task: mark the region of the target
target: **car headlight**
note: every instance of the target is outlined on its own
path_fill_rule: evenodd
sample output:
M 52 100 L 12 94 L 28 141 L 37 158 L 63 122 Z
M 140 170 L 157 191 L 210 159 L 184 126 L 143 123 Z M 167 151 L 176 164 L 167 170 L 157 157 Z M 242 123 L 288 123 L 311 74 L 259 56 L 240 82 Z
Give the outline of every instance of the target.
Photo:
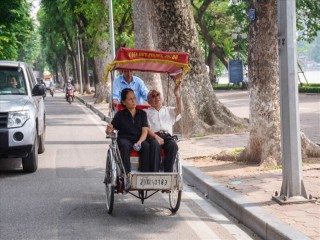
M 15 112 L 9 112 L 8 116 L 8 120 L 7 127 L 10 128 L 20 127 L 24 125 L 24 124 L 30 117 L 29 111 L 17 111 Z

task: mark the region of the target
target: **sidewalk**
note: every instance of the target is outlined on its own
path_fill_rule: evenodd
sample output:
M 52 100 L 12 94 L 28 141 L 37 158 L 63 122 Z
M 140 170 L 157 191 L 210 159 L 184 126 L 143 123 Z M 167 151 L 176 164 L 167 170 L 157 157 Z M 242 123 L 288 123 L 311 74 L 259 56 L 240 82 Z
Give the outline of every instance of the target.
M 257 166 L 246 166 L 226 161 L 217 161 L 211 158 L 194 158 L 212 155 L 220 152 L 244 147 L 248 140 L 248 133 L 238 134 L 212 135 L 200 138 L 193 138 L 184 140 L 179 142 L 179 152 L 184 160 L 183 164 L 184 178 L 189 184 L 197 188 L 210 199 L 217 203 L 217 204 L 250 228 L 264 239 L 309 239 L 320 240 L 320 234 L 320 162 L 318 158 L 317 163 L 303 166 L 303 181 L 308 195 L 310 194 L 317 199 L 317 203 L 310 203 L 286 205 L 280 205 L 271 200 L 272 196 L 276 191 L 280 192 L 282 181 L 282 169 L 272 170 L 261 169 Z M 88 107 L 98 114 L 104 120 L 108 120 L 108 104 L 104 103 L 100 104 L 94 104 L 94 99 L 92 95 L 77 95 L 77 98 Z

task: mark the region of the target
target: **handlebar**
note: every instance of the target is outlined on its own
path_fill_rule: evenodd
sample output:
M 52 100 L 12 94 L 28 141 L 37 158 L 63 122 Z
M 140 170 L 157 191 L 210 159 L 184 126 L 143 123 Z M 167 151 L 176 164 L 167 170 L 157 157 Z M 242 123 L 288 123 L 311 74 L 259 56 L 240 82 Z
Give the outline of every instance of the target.
M 109 136 L 112 140 L 116 140 L 118 136 L 118 130 L 114 130 L 111 132 L 107 132 L 106 134 L 108 139 Z

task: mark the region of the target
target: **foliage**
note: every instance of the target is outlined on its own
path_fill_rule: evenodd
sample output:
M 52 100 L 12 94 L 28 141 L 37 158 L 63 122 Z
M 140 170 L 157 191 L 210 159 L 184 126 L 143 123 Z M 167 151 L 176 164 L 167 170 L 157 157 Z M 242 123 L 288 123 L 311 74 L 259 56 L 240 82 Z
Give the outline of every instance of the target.
M 316 62 L 320 63 L 320 32 L 319 30 L 318 35 L 314 40 L 313 42 L 309 43 L 310 42 L 301 41 L 297 43 L 297 51 L 300 57 L 306 57 L 306 59 L 315 61 Z
M 0 59 L 13 60 L 20 60 L 28 62 L 32 62 L 37 54 L 37 40 L 34 36 L 34 28 L 35 28 L 33 20 L 30 16 L 30 6 L 27 0 L 1 0 L 0 5 L 1 12 L 0 17 Z
M 320 84 L 312 84 L 306 85 L 308 84 L 302 84 L 304 85 L 300 85 L 299 88 L 299 92 L 302 93 L 320 93 Z
M 302 40 L 308 42 L 312 42 L 317 35 L 317 32 L 320 31 L 320 1 L 316 0 L 296 0 L 297 10 L 297 29 L 301 31 L 302 33 L 298 40 Z
M 113 6 L 114 14 L 113 12 L 114 20 L 115 44 L 115 48 L 117 49 L 122 46 L 130 47 L 134 47 L 134 37 L 133 32 L 134 28 L 133 23 L 133 0 L 114 0 L 113 2 Z

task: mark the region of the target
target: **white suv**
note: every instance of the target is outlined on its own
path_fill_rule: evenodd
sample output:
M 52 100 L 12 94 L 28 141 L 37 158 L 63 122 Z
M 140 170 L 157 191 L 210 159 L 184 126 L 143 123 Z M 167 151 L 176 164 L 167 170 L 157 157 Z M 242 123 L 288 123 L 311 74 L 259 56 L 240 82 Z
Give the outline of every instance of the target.
M 22 167 L 25 172 L 35 172 L 38 167 L 38 153 L 43 153 L 45 149 L 45 107 L 43 97 L 45 93 L 45 86 L 37 83 L 32 70 L 26 63 L 11 61 L 0 61 L 0 158 L 22 158 Z

